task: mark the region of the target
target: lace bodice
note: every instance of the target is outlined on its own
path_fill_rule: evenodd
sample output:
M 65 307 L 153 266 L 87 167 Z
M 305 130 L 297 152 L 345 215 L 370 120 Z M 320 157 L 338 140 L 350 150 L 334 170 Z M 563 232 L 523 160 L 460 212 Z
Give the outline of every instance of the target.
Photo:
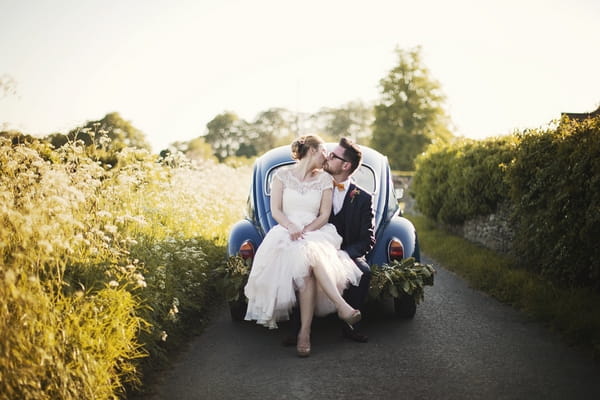
M 305 181 L 301 181 L 293 175 L 291 168 L 282 168 L 276 172 L 274 178 L 279 179 L 283 184 L 283 190 L 282 205 L 284 214 L 289 218 L 298 217 L 302 218 L 301 223 L 307 223 L 304 218 L 313 218 L 317 216 L 319 212 L 322 192 L 326 189 L 332 189 L 332 178 L 328 173 L 321 171 L 312 179 Z

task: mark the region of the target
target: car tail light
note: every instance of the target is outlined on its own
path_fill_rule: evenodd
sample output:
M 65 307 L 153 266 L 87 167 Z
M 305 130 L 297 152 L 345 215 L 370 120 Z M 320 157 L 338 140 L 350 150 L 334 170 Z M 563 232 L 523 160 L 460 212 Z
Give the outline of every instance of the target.
M 255 251 L 253 244 L 248 240 L 245 240 L 240 247 L 239 252 L 239 254 L 245 261 L 254 257 Z
M 404 249 L 402 243 L 399 239 L 395 238 L 394 238 L 389 242 L 388 247 L 388 258 L 390 262 L 396 260 L 401 260 L 404 256 Z

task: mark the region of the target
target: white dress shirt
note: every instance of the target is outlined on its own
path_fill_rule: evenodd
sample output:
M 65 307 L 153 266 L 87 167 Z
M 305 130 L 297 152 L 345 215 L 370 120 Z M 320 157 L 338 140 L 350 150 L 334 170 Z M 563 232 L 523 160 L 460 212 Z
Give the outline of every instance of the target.
M 344 190 L 340 190 L 336 187 L 333 188 L 333 209 L 334 215 L 338 214 L 343 206 L 344 199 L 348 191 L 351 181 L 352 180 L 348 179 L 343 182 L 339 182 L 340 184 L 344 184 Z

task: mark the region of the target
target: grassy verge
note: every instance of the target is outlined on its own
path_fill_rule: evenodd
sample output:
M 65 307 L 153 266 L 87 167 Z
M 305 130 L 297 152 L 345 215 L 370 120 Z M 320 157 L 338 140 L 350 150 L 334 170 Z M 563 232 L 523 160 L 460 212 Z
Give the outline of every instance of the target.
M 596 360 L 600 360 L 600 295 L 587 289 L 562 288 L 541 279 L 536 275 L 520 267 L 518 261 L 489 250 L 437 228 L 433 222 L 422 216 L 408 215 L 419 233 L 419 239 L 422 251 L 439 261 L 446 268 L 455 272 L 467 280 L 472 287 L 482 290 L 501 301 L 512 305 L 561 334 L 569 344 L 590 348 Z

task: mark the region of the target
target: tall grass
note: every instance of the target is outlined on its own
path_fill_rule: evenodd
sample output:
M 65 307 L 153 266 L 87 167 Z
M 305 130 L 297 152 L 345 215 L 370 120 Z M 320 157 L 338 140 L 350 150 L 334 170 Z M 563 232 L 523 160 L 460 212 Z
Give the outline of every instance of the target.
M 125 387 L 139 382 L 139 359 L 146 356 L 157 357 L 168 336 L 184 328 L 185 317 L 200 316 L 212 293 L 210 270 L 225 259 L 223 248 L 228 227 L 241 216 L 250 176 L 250 168 L 236 169 L 211 163 L 196 165 L 176 156 L 162 163 L 145 151 L 126 149 L 121 152 L 116 167 L 102 166 L 86 155 L 86 148 L 75 142 L 55 151 L 42 142 L 16 146 L 0 138 L 0 334 L 0 399 L 110 399 L 122 395 Z

